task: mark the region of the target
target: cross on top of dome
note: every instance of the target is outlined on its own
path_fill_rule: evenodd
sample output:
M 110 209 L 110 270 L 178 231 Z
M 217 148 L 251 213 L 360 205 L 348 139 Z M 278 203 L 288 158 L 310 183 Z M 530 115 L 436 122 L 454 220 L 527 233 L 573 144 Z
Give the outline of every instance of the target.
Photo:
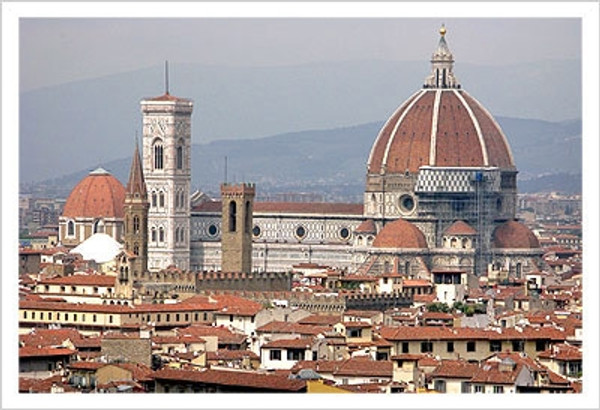
M 447 31 L 443 23 L 440 29 L 439 28 L 440 37 L 437 48 L 432 55 L 431 61 L 432 67 L 432 73 L 425 79 L 424 88 L 460 88 L 460 85 L 453 72 L 453 67 L 454 59 L 446 41 L 445 36 Z

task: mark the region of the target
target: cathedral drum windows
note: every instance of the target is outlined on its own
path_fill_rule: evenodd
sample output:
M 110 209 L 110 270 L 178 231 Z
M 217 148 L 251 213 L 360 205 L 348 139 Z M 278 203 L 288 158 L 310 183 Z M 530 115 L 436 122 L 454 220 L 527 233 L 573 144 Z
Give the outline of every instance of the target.
M 75 225 L 74 221 L 70 220 L 67 223 L 67 233 L 66 235 L 70 237 L 74 237 L 75 235 Z
M 404 194 L 399 197 L 398 202 L 399 207 L 401 214 L 406 215 L 411 214 L 414 210 L 416 206 L 415 198 L 412 195 L 408 194 Z
M 213 238 L 217 236 L 218 232 L 218 227 L 214 224 L 212 224 L 208 227 L 207 232 L 209 237 Z
M 252 230 L 253 237 L 255 238 L 259 238 L 261 236 L 262 232 L 262 231 L 260 227 L 261 226 L 255 225 Z
M 345 241 L 349 240 L 351 235 L 350 231 L 347 227 L 343 227 L 338 231 L 339 238 Z

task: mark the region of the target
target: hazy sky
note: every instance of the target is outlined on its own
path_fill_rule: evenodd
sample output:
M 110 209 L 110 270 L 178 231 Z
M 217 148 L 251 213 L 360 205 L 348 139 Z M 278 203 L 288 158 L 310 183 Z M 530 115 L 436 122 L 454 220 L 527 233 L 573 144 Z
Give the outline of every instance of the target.
M 167 59 L 176 63 L 195 63 L 240 66 L 301 64 L 310 62 L 369 59 L 404 60 L 428 60 L 437 42 L 437 32 L 442 22 L 446 24 L 448 41 L 456 59 L 462 62 L 486 65 L 499 65 L 550 59 L 581 59 L 581 22 L 575 18 L 497 18 L 441 19 L 404 18 L 350 19 L 346 18 L 304 19 L 276 18 L 272 19 L 194 18 L 146 19 L 50 18 L 21 18 L 20 23 L 20 91 L 158 65 Z

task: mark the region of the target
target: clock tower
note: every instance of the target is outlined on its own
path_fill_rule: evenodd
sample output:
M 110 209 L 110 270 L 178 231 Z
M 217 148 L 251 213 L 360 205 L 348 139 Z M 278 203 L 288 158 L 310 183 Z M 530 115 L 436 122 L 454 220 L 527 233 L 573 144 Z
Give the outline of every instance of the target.
M 174 265 L 183 270 L 188 270 L 190 262 L 190 204 L 191 166 L 191 117 L 194 103 L 190 100 L 169 95 L 168 88 L 165 94 L 158 97 L 141 100 L 141 108 L 143 120 L 143 170 L 146 183 L 149 203 L 148 218 L 148 270 L 155 271 Z

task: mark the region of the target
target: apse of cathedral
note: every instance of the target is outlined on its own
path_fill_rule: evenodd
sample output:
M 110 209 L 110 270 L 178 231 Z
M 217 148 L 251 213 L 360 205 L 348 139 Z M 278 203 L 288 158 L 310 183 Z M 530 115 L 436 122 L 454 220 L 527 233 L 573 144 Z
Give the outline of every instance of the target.
M 97 232 L 106 232 L 126 244 L 122 260 L 139 275 L 153 275 L 168 268 L 187 272 L 231 270 L 250 270 L 243 273 L 287 272 L 300 263 L 324 265 L 362 275 L 394 275 L 463 284 L 480 276 L 521 277 L 528 272 L 543 269 L 542 252 L 534 234 L 515 218 L 517 169 L 506 137 L 492 115 L 463 88 L 454 72 L 454 58 L 446 40 L 446 29 L 442 26 L 438 44 L 431 57 L 431 69 L 420 88 L 394 111 L 375 138 L 368 157 L 364 204 L 333 203 L 254 202 L 254 184 L 222 186 L 223 201 L 191 195 L 191 119 L 193 101 L 168 94 L 141 100 L 143 135 L 141 159 L 135 152 L 131 175 L 127 190 L 104 170 L 95 171 L 76 186 L 68 199 L 60 223 L 60 237 L 64 245 L 75 246 Z M 132 191 L 131 186 L 142 180 L 146 190 Z M 239 259 L 230 264 L 227 254 Z

